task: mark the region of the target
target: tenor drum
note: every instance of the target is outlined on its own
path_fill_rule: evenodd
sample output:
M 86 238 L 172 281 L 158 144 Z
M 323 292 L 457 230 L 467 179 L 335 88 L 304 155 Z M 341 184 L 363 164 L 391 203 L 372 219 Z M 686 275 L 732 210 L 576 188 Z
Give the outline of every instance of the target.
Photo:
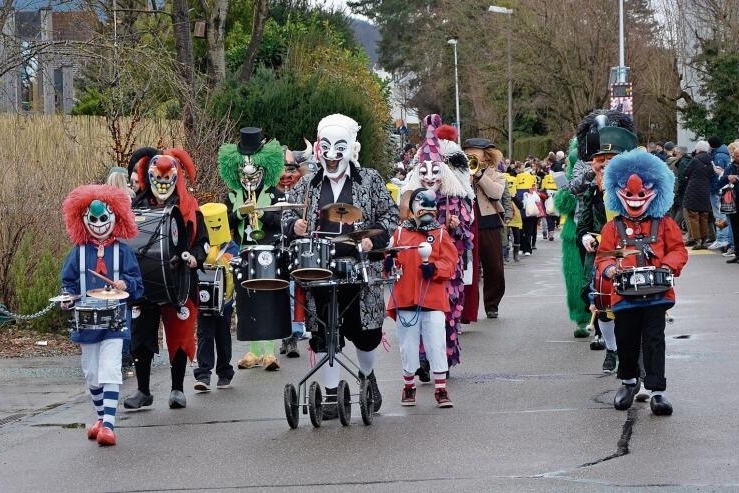
M 611 306 L 611 295 L 613 291 L 613 281 L 600 273 L 596 273 L 593 282 L 594 290 L 592 294 L 593 296 L 593 302 L 597 310 L 602 311 L 610 310 Z
M 290 246 L 291 263 L 290 264 L 290 275 L 294 278 L 301 281 L 311 281 L 328 279 L 332 277 L 333 273 L 331 269 L 331 260 L 335 252 L 334 245 L 330 240 L 323 238 L 307 238 L 293 241 Z
M 225 270 L 224 266 L 204 265 L 204 271 L 198 271 L 199 279 L 198 289 L 200 302 L 199 307 L 199 312 L 206 314 L 222 314 L 225 295 Z
M 615 274 L 613 278 L 613 283 L 615 291 L 620 295 L 626 297 L 630 296 L 634 297 L 648 295 L 661 294 L 670 290 L 673 286 L 673 276 L 671 272 L 666 269 L 649 266 L 645 267 L 638 267 L 628 268 Z
M 251 290 L 266 291 L 283 289 L 289 287 L 289 278 L 287 270 L 287 253 L 280 248 L 268 245 L 255 245 L 247 247 L 240 252 L 242 271 L 241 279 L 236 279 L 243 287 Z
M 96 302 L 88 300 L 83 302 L 79 302 L 74 305 L 73 310 L 72 326 L 74 330 L 89 329 L 122 329 L 125 325 L 125 303 Z
M 354 258 L 345 257 L 334 259 L 331 263 L 331 267 L 333 274 L 333 279 L 340 282 L 347 283 L 355 283 L 362 277 L 358 275 L 357 268 L 358 264 Z
M 122 241 L 132 248 L 138 260 L 144 284 L 144 298 L 153 303 L 182 305 L 186 302 L 190 286 L 190 272 L 185 262 L 180 260 L 180 256 L 187 248 L 187 234 L 184 219 L 178 207 L 173 206 L 157 209 L 135 209 L 134 213 L 139 232 L 135 238 Z

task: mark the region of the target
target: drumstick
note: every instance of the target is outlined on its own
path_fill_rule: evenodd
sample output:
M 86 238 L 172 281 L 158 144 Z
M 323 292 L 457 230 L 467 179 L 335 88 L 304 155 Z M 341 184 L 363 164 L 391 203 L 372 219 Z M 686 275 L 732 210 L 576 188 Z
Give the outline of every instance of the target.
M 597 310 L 594 310 L 591 315 L 591 318 L 589 323 L 586 327 L 586 330 L 591 331 L 595 331 L 594 322 L 597 315 Z
M 89 272 L 107 283 L 107 284 L 111 285 L 115 284 L 113 283 L 115 282 L 105 276 L 91 269 L 88 269 Z

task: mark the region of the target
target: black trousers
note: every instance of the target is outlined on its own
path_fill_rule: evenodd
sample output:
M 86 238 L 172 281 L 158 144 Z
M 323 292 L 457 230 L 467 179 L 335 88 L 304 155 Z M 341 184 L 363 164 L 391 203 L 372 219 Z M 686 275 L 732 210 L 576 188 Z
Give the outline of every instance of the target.
M 500 227 L 495 229 L 481 229 L 478 231 L 480 258 L 483 278 L 483 303 L 485 311 L 498 311 L 500 303 L 505 293 L 505 277 L 501 235 L 500 234 Z
M 234 369 L 230 362 L 232 357 L 231 317 L 233 312 L 233 301 L 224 306 L 222 314 L 209 315 L 199 311 L 197 329 L 197 357 L 198 367 L 193 370 L 193 374 L 196 380 L 203 380 L 210 382 L 211 372 L 214 368 L 218 377 L 230 380 L 234 377 Z
M 655 391 L 662 391 L 666 390 L 665 367 L 665 305 L 619 310 L 615 317 L 615 333 L 619 360 L 618 377 L 623 380 L 640 377 L 639 361 L 639 352 L 643 347 L 643 361 L 645 373 L 644 382 L 644 388 Z

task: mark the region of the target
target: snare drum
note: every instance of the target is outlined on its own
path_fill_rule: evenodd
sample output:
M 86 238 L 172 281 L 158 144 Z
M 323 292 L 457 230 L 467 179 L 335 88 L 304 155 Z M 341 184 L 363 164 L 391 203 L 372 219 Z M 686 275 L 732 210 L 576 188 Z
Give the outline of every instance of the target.
M 673 287 L 673 276 L 671 272 L 666 269 L 648 266 L 646 267 L 639 267 L 627 268 L 622 271 L 615 274 L 613 278 L 613 283 L 615 291 L 620 295 L 626 297 L 632 296 L 632 297 L 665 293 Z
M 346 257 L 333 259 L 331 263 L 331 269 L 333 273 L 333 279 L 340 282 L 349 283 L 353 283 L 357 282 L 359 276 L 357 274 L 357 262 L 354 258 Z
M 591 293 L 593 297 L 593 303 L 598 311 L 605 311 L 611 309 L 611 295 L 613 291 L 613 284 L 612 280 L 608 278 L 601 273 L 596 272 L 593 281 L 594 291 Z
M 286 252 L 280 248 L 268 245 L 254 245 L 247 247 L 240 252 L 242 267 L 245 271 L 239 281 L 244 288 L 253 290 L 264 291 L 284 289 L 290 285 L 287 270 Z
M 305 281 L 311 281 L 329 279 L 333 274 L 331 267 L 331 260 L 335 252 L 334 245 L 329 239 L 321 238 L 307 238 L 293 241 L 290 246 L 291 261 L 290 265 L 291 269 L 291 276 L 298 280 Z
M 198 287 L 200 303 L 199 306 L 199 312 L 204 312 L 204 314 L 223 314 L 223 306 L 225 299 L 225 268 L 221 265 L 204 265 L 204 271 L 198 271 L 199 279 Z
M 104 329 L 112 329 L 117 330 L 125 327 L 125 304 L 121 303 L 97 302 L 86 300 L 86 301 L 76 303 L 73 308 L 73 314 L 72 325 L 74 330 L 89 329 L 97 330 Z

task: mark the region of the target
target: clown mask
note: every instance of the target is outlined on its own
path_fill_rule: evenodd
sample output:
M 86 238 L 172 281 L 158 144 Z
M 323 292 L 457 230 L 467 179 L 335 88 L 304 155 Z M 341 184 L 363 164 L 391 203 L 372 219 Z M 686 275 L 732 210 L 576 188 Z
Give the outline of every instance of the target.
M 413 194 L 411 201 L 411 208 L 414 220 L 419 227 L 429 225 L 436 219 L 437 213 L 437 208 L 436 195 L 433 190 L 419 189 Z
M 164 155 L 156 155 L 150 160 L 148 170 L 148 176 L 152 192 L 159 201 L 164 202 L 175 192 L 175 188 L 179 173 L 176 159 L 170 156 Z
M 632 218 L 639 218 L 645 215 L 649 206 L 656 196 L 653 183 L 644 183 L 638 175 L 632 173 L 624 184 L 619 184 L 619 188 L 616 193 L 628 216 Z
M 290 163 L 290 165 L 286 164 L 283 172 L 279 180 L 278 184 L 278 188 L 283 192 L 288 190 L 295 186 L 295 185 L 299 180 L 301 176 L 300 172 L 295 163 Z
M 239 171 L 240 180 L 241 184 L 245 191 L 252 192 L 259 190 L 262 186 L 264 172 L 263 168 L 255 165 L 252 161 L 252 157 L 248 155 L 244 155 L 244 165 Z
M 420 163 L 417 170 L 420 182 L 424 188 L 437 192 L 439 189 L 441 183 L 442 173 L 442 164 L 434 161 L 427 160 Z
M 336 125 L 330 125 L 322 128 L 320 134 L 318 135 L 317 152 L 318 159 L 323 168 L 325 176 L 331 179 L 336 180 L 344 175 L 349 165 L 356 140 L 356 134 L 354 134 L 342 126 Z
M 83 216 L 84 226 L 91 236 L 97 240 L 101 241 L 107 239 L 112 233 L 115 227 L 116 221 L 115 215 L 109 205 L 97 199 L 92 201 Z

